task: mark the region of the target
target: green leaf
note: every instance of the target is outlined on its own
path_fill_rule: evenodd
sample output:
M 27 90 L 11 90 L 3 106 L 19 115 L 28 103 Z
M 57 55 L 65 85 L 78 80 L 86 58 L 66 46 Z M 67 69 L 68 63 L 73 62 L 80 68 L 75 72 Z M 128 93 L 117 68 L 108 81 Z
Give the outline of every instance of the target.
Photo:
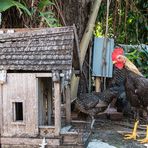
M 28 7 L 26 7 L 22 4 L 16 1 L 12 0 L 0 0 L 0 12 L 3 12 L 10 8 L 14 6 L 20 11 L 22 10 L 26 12 L 30 17 L 31 15 L 31 14 L 29 10 L 26 8 Z
M 0 3 L 0 12 L 6 11 L 8 9 L 13 6 L 15 5 L 11 2 L 13 1 L 5 0 L 1 0 Z
M 39 3 L 38 7 L 40 11 L 45 7 L 43 6 L 50 6 L 55 4 L 49 0 L 41 0 Z
M 140 59 L 136 59 L 136 63 L 137 62 L 139 66 L 142 66 L 142 63 Z
M 41 15 L 44 16 L 42 15 L 47 16 L 53 16 L 55 14 L 53 12 L 49 11 L 47 12 L 40 12 Z

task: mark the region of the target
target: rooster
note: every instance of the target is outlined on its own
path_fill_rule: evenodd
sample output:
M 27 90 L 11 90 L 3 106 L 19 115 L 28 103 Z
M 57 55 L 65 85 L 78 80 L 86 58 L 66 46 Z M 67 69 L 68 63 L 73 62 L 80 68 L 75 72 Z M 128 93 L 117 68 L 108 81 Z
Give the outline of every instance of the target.
M 119 69 L 125 69 L 125 78 L 126 76 L 125 83 L 125 89 L 127 98 L 129 101 L 132 107 L 136 108 L 136 112 L 138 113 L 140 108 L 147 110 L 148 104 L 148 79 L 147 79 L 141 74 L 137 68 L 129 59 L 124 56 L 124 52 L 122 48 L 115 48 L 112 54 L 112 60 L 114 65 L 115 63 L 115 67 L 116 67 Z M 137 129 L 139 121 L 136 121 L 134 125 L 134 128 L 132 134 L 129 134 L 125 135 L 125 139 L 132 139 L 136 140 L 137 134 Z M 141 141 L 141 143 L 145 143 L 148 142 L 148 125 L 147 128 L 146 137 L 143 139 L 138 141 Z

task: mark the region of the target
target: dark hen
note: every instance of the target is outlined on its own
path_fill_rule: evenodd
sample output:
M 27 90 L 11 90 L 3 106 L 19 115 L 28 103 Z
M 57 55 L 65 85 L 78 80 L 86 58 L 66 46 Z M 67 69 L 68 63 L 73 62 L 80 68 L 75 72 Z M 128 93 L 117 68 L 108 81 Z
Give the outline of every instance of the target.
M 97 92 L 82 94 L 79 95 L 81 96 L 77 99 L 76 100 L 76 107 L 82 112 L 91 116 L 92 120 L 91 127 L 92 129 L 95 119 L 94 121 L 94 117 L 97 113 L 101 112 L 107 108 L 107 106 L 104 108 L 97 107 L 97 104 L 101 101 L 102 101 L 106 104 L 108 105 L 113 99 L 118 97 L 119 95 L 119 87 L 112 87 L 107 89 L 102 92 Z

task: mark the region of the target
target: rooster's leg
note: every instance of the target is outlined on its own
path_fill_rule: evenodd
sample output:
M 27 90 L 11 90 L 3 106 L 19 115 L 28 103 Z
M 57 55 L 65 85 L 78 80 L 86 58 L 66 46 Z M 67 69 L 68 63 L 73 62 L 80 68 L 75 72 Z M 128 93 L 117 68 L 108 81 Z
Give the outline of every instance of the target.
M 126 134 L 124 138 L 125 139 L 132 139 L 136 140 L 137 134 L 137 129 L 139 121 L 136 121 L 134 125 L 134 128 L 132 133 L 130 134 Z
M 147 126 L 146 135 L 147 136 L 143 139 L 137 140 L 141 143 L 148 143 L 148 124 Z
M 134 119 L 140 120 L 139 109 L 140 108 L 136 108 L 135 111 Z

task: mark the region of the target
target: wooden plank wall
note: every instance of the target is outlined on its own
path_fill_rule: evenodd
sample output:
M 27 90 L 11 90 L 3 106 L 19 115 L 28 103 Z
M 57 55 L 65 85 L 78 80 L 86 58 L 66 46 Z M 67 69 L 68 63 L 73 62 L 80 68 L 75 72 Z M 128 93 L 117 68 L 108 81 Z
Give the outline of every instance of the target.
M 36 87 L 36 79 L 35 74 L 23 73 L 7 73 L 7 83 L 3 85 L 3 121 L 4 119 L 3 125 L 4 131 L 2 134 L 2 136 L 12 136 L 16 135 L 20 136 L 26 134 L 24 135 L 32 136 L 36 136 L 38 133 L 38 119 L 37 112 L 38 108 L 37 104 Z M 23 110 L 24 118 L 23 122 L 14 122 L 13 119 L 13 102 L 23 102 Z

